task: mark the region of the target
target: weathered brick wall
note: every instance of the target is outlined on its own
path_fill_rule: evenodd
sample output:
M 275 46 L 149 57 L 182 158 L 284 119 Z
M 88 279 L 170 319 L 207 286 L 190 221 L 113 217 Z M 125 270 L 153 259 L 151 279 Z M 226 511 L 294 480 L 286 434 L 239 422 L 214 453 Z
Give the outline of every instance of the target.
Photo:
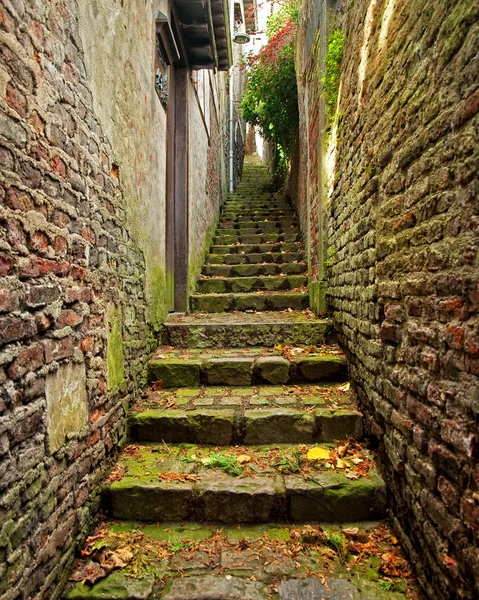
M 97 500 L 92 493 L 124 431 L 125 403 L 151 346 L 148 334 L 144 293 L 144 257 L 127 232 L 118 166 L 111 160 L 114 155 L 104 137 L 93 108 L 82 56 L 75 2 L 34 3 L 18 1 L 0 3 L 0 275 L 0 569 L 0 598 L 38 598 L 44 590 L 53 590 L 66 573 L 76 538 L 81 535 Z
M 362 0 L 338 3 L 337 23 L 347 35 L 341 72 L 339 110 L 340 116 L 334 167 L 329 173 L 329 247 L 330 257 L 329 302 L 341 343 L 349 356 L 351 377 L 365 412 L 368 431 L 378 442 L 382 467 L 391 498 L 391 514 L 399 536 L 415 566 L 428 597 L 436 599 L 477 598 L 479 591 L 479 469 L 478 465 L 479 357 L 478 157 L 479 97 L 479 6 L 473 1 Z
M 0 599 L 57 598 L 78 541 L 87 531 L 98 504 L 96 489 L 125 433 L 127 403 L 143 380 L 143 366 L 156 343 L 155 336 L 166 312 L 165 233 L 166 114 L 154 91 L 154 20 L 158 10 L 168 13 L 168 1 L 101 2 L 0 0 Z M 203 201 L 218 205 L 218 198 L 207 182 L 210 176 L 218 186 L 218 171 L 212 165 L 199 182 Z M 189 144 L 200 144 L 196 132 Z
M 321 61 L 324 54 L 324 43 L 320 35 L 319 23 L 321 17 L 328 9 L 328 0 L 316 3 L 311 0 L 305 0 L 302 6 L 296 44 L 296 60 L 298 91 L 298 104 L 300 116 L 301 130 L 298 139 L 298 155 L 293 157 L 293 169 L 299 171 L 295 183 L 296 190 L 290 185 L 289 190 L 297 207 L 302 232 L 305 240 L 308 263 L 310 298 L 310 306 L 319 313 L 324 311 L 324 283 L 326 278 L 324 252 L 327 209 L 325 205 L 323 192 L 325 185 L 321 160 L 325 143 L 325 137 L 322 133 L 325 127 L 324 99 L 321 92 Z

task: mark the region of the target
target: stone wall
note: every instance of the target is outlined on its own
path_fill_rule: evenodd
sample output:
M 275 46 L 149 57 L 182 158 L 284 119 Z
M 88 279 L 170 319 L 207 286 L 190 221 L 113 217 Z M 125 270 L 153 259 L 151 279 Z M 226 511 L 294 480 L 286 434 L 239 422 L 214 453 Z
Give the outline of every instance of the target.
M 159 9 L 168 14 L 168 2 L 98 0 L 86 3 L 73 0 L 5 0 L 0 3 L 0 567 L 0 599 L 58 598 L 78 540 L 86 533 L 98 503 L 96 489 L 125 433 L 125 416 L 130 397 L 143 382 L 143 367 L 156 343 L 156 336 L 166 313 L 165 230 L 166 117 L 154 89 L 154 18 Z M 217 186 L 219 173 L 213 168 L 202 174 L 198 204 L 220 204 L 207 182 L 210 175 Z M 189 147 L 204 146 L 205 130 L 193 126 Z
M 479 102 L 479 6 L 473 1 L 361 0 L 337 3 L 337 15 L 328 15 L 317 24 L 324 41 L 332 27 L 342 27 L 346 37 L 340 82 L 337 131 L 324 131 L 312 141 L 320 157 L 319 171 L 326 174 L 326 186 L 319 190 L 329 216 L 328 236 L 329 302 L 339 338 L 349 358 L 351 378 L 365 413 L 368 432 L 377 443 L 391 502 L 391 516 L 398 535 L 415 566 L 427 596 L 434 599 L 473 598 L 479 594 L 479 470 L 478 466 L 479 362 L 478 152 Z M 302 93 L 302 136 L 313 130 L 311 107 Z M 308 65 L 303 59 L 297 76 L 305 81 L 320 64 Z M 310 159 L 309 182 L 318 176 Z M 317 83 L 307 86 L 310 93 L 317 94 Z M 311 238 L 317 225 L 311 221 Z

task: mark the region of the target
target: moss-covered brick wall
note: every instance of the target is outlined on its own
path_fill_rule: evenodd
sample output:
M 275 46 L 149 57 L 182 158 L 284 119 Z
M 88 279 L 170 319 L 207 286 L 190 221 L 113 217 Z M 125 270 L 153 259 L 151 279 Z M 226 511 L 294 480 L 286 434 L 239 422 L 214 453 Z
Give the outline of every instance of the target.
M 97 1 L 53 0 L 46 2 L 15 1 L 0 2 L 0 599 L 59 598 L 78 540 L 87 533 L 98 504 L 97 488 L 125 434 L 128 402 L 145 380 L 144 366 L 154 347 L 167 310 L 166 299 L 172 276 L 165 271 L 166 115 L 154 89 L 154 34 L 157 11 L 169 14 L 168 0 Z M 219 175 L 212 164 L 209 172 L 195 175 L 201 192 L 197 204 L 210 203 L 195 231 L 199 256 L 219 205 Z M 204 125 L 192 123 L 190 145 L 208 149 L 208 140 Z
M 479 192 L 478 166 L 479 160 L 479 4 L 470 0 L 427 2 L 423 0 L 361 0 L 326 3 L 329 15 L 318 10 L 317 3 L 304 1 L 297 72 L 301 87 L 302 164 L 306 165 L 303 185 L 310 189 L 298 198 L 303 221 L 309 219 L 311 269 L 314 277 L 316 237 L 327 234 L 328 249 L 319 258 L 328 268 L 328 301 L 341 344 L 347 352 L 353 384 L 361 401 L 369 434 L 378 441 L 383 472 L 390 495 L 392 517 L 398 536 L 416 568 L 427 597 L 442 600 L 479 597 L 479 470 L 477 464 L 479 445 L 479 258 L 478 254 Z M 322 89 L 317 77 L 318 64 L 312 49 L 317 35 L 324 44 L 333 22 L 345 35 L 335 119 L 318 132 L 316 109 Z M 327 218 L 323 230 L 318 228 L 316 188 Z

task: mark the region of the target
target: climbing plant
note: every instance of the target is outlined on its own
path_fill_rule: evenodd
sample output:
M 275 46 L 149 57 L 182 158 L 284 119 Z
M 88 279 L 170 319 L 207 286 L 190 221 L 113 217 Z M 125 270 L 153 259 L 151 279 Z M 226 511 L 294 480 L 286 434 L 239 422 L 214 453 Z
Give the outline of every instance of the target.
M 328 43 L 327 50 L 324 61 L 325 66 L 322 75 L 321 81 L 323 92 L 326 102 L 328 115 L 331 120 L 334 120 L 338 100 L 338 96 L 340 73 L 340 68 L 342 60 L 345 37 L 343 32 L 340 28 L 336 28 L 331 33 L 328 39 Z
M 294 42 L 298 18 L 298 9 L 300 0 L 283 0 L 279 9 L 270 16 L 267 23 L 268 42 L 258 54 L 249 56 L 246 62 L 247 82 L 241 104 L 241 109 L 244 119 L 258 128 L 265 139 L 270 141 L 276 146 L 279 170 L 284 169 L 291 154 L 298 129 L 299 120 L 298 111 L 298 96 L 294 58 Z

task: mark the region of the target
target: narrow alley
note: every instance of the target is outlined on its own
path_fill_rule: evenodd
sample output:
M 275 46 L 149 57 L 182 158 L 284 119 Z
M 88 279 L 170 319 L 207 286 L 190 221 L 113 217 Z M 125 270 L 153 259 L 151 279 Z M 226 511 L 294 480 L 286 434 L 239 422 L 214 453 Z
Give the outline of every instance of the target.
M 0 600 L 478 600 L 479 588 L 479 2 L 467 0 L 0 0 Z
M 81 581 L 64 597 L 68 600 L 105 598 L 226 599 L 360 598 L 391 599 L 413 598 L 411 570 L 384 521 L 386 513 L 386 486 L 376 470 L 372 451 L 363 442 L 363 420 L 349 388 L 345 356 L 336 344 L 331 319 L 319 319 L 308 309 L 307 268 L 294 211 L 282 194 L 274 193 L 266 168 L 246 156 L 242 182 L 227 200 L 195 294 L 190 298 L 191 314 L 166 321 L 165 345 L 159 347 L 148 364 L 149 389 L 129 411 L 129 442 L 106 482 L 105 509 L 110 516 L 86 542 L 85 559 L 76 562 L 73 579 Z M 104 578 L 105 570 L 112 561 L 123 562 L 125 568 Z M 379 572 L 395 574 L 395 580 L 379 580 Z

